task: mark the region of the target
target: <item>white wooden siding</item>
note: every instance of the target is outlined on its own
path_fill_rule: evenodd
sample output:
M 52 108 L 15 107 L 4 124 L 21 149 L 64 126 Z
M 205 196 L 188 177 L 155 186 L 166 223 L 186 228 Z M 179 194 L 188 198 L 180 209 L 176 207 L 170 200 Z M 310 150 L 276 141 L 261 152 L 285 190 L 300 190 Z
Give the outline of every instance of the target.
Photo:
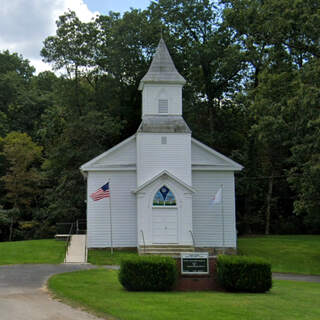
M 193 142 L 191 144 L 191 149 L 192 165 L 223 165 L 227 164 L 223 160 L 212 154 Z
M 191 185 L 191 144 L 190 142 L 191 138 L 190 134 L 159 134 L 153 133 L 151 134 L 143 133 L 137 135 L 138 161 L 137 168 L 138 186 L 142 185 L 145 182 L 161 172 L 164 168 L 165 169 L 186 183 Z M 167 144 L 162 144 L 161 141 L 163 137 L 167 137 Z
M 94 165 L 100 166 L 105 165 L 115 165 L 132 164 L 136 164 L 136 141 L 137 140 L 133 139 L 131 141 L 124 145 L 102 158 L 97 161 Z
M 196 191 L 193 195 L 193 203 L 192 207 L 193 221 L 193 231 L 195 238 L 196 246 L 203 247 L 236 247 L 235 211 L 234 177 L 233 172 L 224 172 L 196 171 L 192 173 L 193 187 Z M 213 205 L 211 205 L 211 200 L 221 186 L 223 184 L 223 191 L 222 195 L 223 199 L 223 217 L 222 214 L 222 203 Z M 224 229 L 224 239 L 223 236 L 223 227 Z
M 98 201 L 93 201 L 89 196 L 105 183 L 110 178 L 110 182 L 112 217 L 113 247 L 137 247 L 137 225 L 136 202 L 136 196 L 130 192 L 136 188 L 136 172 L 97 172 L 93 171 L 88 173 L 88 177 L 87 186 L 88 190 L 87 201 L 87 212 L 88 244 L 88 248 L 106 247 L 110 247 L 110 230 L 109 197 Z
M 150 115 L 159 114 L 159 100 L 168 100 L 168 114 L 182 115 L 182 85 L 171 85 L 165 84 L 167 85 L 155 84 L 145 84 L 143 89 L 142 96 L 142 116 L 146 115 Z

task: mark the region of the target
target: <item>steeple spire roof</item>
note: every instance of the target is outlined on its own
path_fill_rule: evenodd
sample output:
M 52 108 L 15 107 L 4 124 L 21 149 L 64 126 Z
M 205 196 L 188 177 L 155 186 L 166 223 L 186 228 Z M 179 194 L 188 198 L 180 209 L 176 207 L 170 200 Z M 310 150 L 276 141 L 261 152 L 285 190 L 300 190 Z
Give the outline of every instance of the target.
M 161 38 L 158 45 L 151 64 L 148 71 L 145 75 L 140 82 L 139 86 L 139 90 L 142 90 L 145 83 L 159 83 L 184 84 L 187 82 L 179 73 L 175 67 L 166 45 L 163 39 Z

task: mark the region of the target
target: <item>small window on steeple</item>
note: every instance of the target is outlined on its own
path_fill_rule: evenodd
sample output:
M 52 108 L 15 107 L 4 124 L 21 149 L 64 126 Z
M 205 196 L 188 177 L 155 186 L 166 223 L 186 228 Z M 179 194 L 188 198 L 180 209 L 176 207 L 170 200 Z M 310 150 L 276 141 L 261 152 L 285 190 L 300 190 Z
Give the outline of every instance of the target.
M 168 113 L 168 100 L 160 99 L 159 102 L 159 113 Z

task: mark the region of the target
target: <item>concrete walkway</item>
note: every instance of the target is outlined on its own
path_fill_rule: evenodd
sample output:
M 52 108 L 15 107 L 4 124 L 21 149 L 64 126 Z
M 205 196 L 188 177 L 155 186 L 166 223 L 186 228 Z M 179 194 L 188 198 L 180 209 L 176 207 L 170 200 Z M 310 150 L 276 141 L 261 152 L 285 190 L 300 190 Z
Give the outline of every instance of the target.
M 85 263 L 87 262 L 86 251 L 86 235 L 72 235 L 71 238 L 65 259 L 65 263 Z
M 74 309 L 69 306 L 51 298 L 44 286 L 48 278 L 53 274 L 81 270 L 91 269 L 95 267 L 89 265 L 12 265 L 8 266 L 0 266 L 0 320 L 24 320 L 28 319 L 33 320 L 97 320 L 101 319 L 87 313 L 78 309 Z

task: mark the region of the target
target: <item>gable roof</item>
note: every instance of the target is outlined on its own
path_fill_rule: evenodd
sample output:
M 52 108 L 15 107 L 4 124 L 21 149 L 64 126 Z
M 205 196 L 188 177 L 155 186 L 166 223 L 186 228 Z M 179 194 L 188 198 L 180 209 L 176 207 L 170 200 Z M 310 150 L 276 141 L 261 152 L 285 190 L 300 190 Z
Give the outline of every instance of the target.
M 241 171 L 243 168 L 243 166 L 234 161 L 204 144 L 194 138 L 191 138 L 192 160 L 192 164 L 193 170 L 196 165 L 198 169 L 205 169 L 228 170 L 237 171 Z
M 108 150 L 82 165 L 81 165 L 80 169 L 82 172 L 87 171 L 93 170 L 105 167 L 121 167 L 136 166 L 136 146 L 135 141 L 136 135 L 133 135 Z M 109 159 L 113 156 L 114 155 L 113 159 Z
M 175 66 L 165 43 L 162 37 L 160 40 L 148 71 L 145 75 L 140 82 L 139 86 L 139 90 L 142 90 L 144 83 L 149 82 L 157 82 L 155 83 L 161 82 L 179 84 L 185 84 L 186 80 L 180 75 Z
M 185 121 L 181 116 L 169 115 L 146 115 L 142 117 L 142 121 L 138 129 L 138 132 L 165 133 L 192 133 Z
M 133 135 L 110 149 L 87 162 L 80 167 L 81 172 L 92 171 L 115 170 L 136 170 L 136 135 Z M 243 166 L 193 138 L 191 138 L 191 156 L 192 170 L 229 171 L 239 171 L 243 169 Z
M 193 193 L 196 191 L 189 185 L 184 182 L 168 171 L 166 170 L 164 170 L 162 171 L 149 180 L 148 180 L 136 189 L 131 192 L 136 193 L 140 191 L 155 181 L 162 176 L 167 176 Z

